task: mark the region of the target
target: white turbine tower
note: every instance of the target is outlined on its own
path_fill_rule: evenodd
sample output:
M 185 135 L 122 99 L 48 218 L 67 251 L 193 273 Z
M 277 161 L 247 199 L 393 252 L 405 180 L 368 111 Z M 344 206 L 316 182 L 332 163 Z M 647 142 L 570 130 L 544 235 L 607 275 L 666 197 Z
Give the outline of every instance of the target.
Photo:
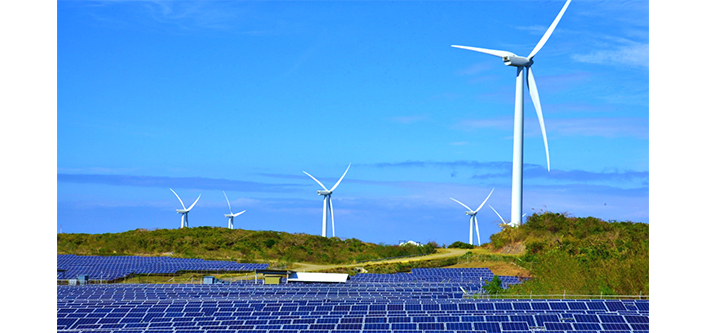
M 546 42 L 552 33 L 572 0 L 567 1 L 553 22 L 535 47 L 527 57 L 518 56 L 511 52 L 455 45 L 451 47 L 466 49 L 495 56 L 502 58 L 505 65 L 517 67 L 516 78 L 515 110 L 514 123 L 512 191 L 511 221 L 513 225 L 518 225 L 521 220 L 522 213 L 523 169 L 523 132 L 524 110 L 523 106 L 524 102 L 524 82 L 526 81 L 528 86 L 530 95 L 536 111 L 543 137 L 545 147 L 548 171 L 550 170 L 549 155 L 546 133 L 541 108 L 540 102 L 534 77 L 531 68 L 533 64 L 533 59 Z
M 493 205 L 489 205 L 489 206 L 496 214 L 500 219 L 502 224 L 503 223 L 504 223 L 509 225 L 513 227 L 517 227 L 519 225 L 515 224 L 514 224 L 510 221 L 505 220 L 492 206 Z M 523 214 L 522 217 L 524 218 L 526 215 L 527 214 Z
M 233 214 L 231 206 L 225 191 L 223 191 L 223 193 L 225 197 L 229 207 L 230 214 L 224 214 L 224 216 L 228 218 L 228 229 L 233 229 L 233 218 L 238 216 L 245 212 L 245 210 L 235 214 Z
M 182 214 L 181 221 L 181 227 L 179 228 L 189 227 L 188 222 L 188 214 L 189 212 L 199 200 L 201 195 L 200 194 L 194 202 L 188 209 L 184 206 L 183 202 L 174 190 L 170 188 L 171 191 L 173 192 L 180 202 L 183 208 L 184 209 L 176 209 L 176 212 Z
M 475 222 L 477 238 L 479 247 L 481 244 L 479 230 L 478 223 L 476 215 L 478 211 L 482 208 L 492 194 L 494 190 L 493 188 L 486 198 L 476 210 L 472 210 L 471 208 L 457 200 L 453 198 L 449 198 L 458 203 L 469 210 L 464 213 L 470 216 L 470 227 L 469 244 L 473 244 L 473 227 Z
M 325 237 L 327 236 L 327 219 L 330 214 L 331 219 L 332 233 L 332 237 L 335 237 L 335 229 L 333 213 L 331 198 L 331 195 L 341 182 L 344 177 L 350 168 L 350 163 L 346 170 L 340 178 L 330 190 L 326 188 L 323 184 L 314 177 L 305 171 L 302 171 L 310 177 L 320 185 L 324 190 L 317 190 L 317 194 L 324 196 L 323 207 L 322 232 L 322 236 Z

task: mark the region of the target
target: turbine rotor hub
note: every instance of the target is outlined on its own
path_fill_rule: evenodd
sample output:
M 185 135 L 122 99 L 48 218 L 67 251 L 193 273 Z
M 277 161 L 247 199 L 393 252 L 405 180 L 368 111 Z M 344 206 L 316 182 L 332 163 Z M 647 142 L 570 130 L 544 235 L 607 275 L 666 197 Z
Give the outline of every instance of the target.
M 532 65 L 534 61 L 526 57 L 517 56 L 513 55 L 507 55 L 502 58 L 505 65 L 509 66 L 522 67 L 528 67 Z

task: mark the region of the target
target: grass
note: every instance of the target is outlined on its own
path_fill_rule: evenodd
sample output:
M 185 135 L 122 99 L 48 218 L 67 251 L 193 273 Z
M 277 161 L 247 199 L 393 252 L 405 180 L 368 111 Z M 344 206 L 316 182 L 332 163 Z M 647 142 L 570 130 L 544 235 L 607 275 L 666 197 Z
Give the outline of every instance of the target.
M 271 268 L 327 272 L 342 272 L 354 275 L 361 271 L 372 273 L 402 273 L 423 267 L 467 267 L 490 268 L 494 274 L 532 278 L 503 292 L 509 295 L 603 295 L 607 297 L 618 295 L 649 295 L 649 226 L 642 223 L 606 221 L 591 217 L 579 218 L 557 213 L 543 212 L 532 214 L 526 223 L 516 228 L 507 227 L 490 237 L 490 243 L 468 249 L 442 249 L 432 243 L 422 246 L 402 246 L 366 243 L 356 239 L 327 238 L 313 235 L 205 227 L 180 229 L 135 230 L 117 234 L 57 234 L 57 253 L 92 255 L 163 255 L 168 253 L 172 256 L 250 262 L 269 263 Z M 199 272 L 165 276 L 144 276 L 127 278 L 124 282 L 155 283 L 183 283 L 200 282 L 204 276 L 209 275 L 224 279 L 248 278 L 242 274 L 211 274 Z M 378 261 L 358 262 L 364 260 L 406 256 L 415 256 Z

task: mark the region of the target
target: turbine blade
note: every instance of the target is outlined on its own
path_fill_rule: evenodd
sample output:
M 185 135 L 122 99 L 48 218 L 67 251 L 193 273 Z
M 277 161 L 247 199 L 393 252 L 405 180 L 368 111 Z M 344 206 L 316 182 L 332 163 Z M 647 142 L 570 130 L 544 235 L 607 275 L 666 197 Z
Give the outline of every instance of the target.
M 458 203 L 470 211 L 472 211 L 468 206 L 453 198 L 449 198 L 452 200 Z
M 492 206 L 493 205 L 489 205 L 489 206 L 496 214 L 500 219 L 502 223 L 505 223 L 505 221 L 502 217 Z
M 319 181 L 314 177 L 305 171 L 303 171 L 304 173 L 310 177 L 320 185 L 324 190 L 328 191 L 328 189 Z
M 536 111 L 538 117 L 541 130 L 544 142 L 547 162 L 548 171 L 550 171 L 550 161 L 548 148 L 548 144 L 544 122 L 542 111 L 535 80 L 532 72 L 531 67 L 528 67 L 528 74 L 527 78 L 529 90 L 530 95 Z
M 185 204 L 184 206 L 183 202 L 174 190 L 170 188 L 171 191 L 173 192 L 180 202 L 184 210 L 185 208 L 186 210 Z
M 567 1 L 556 18 L 535 47 L 527 58 L 532 59 L 536 55 L 546 42 L 553 32 L 563 15 L 571 1 L 572 0 L 567 0 Z
M 246 211 L 244 210 L 238 213 L 234 214 L 233 213 L 233 217 L 236 217 L 244 213 Z
M 475 212 L 479 211 L 482 207 L 487 201 L 492 194 L 494 190 L 494 187 L 486 198 L 481 204 L 474 212 Z
M 226 194 L 224 190 L 223 193 L 225 197 L 229 207 L 230 214 L 234 214 L 232 212 L 232 209 L 230 203 Z
M 497 50 L 488 49 L 473 47 L 464 46 L 456 45 L 451 45 L 452 47 L 470 50 L 495 56 L 499 57 L 512 56 L 516 56 L 516 55 L 512 53 L 507 51 Z
M 348 171 L 351 165 L 350 162 L 347 168 L 344 173 L 338 181 L 332 188 L 330 191 L 333 191 L 340 183 Z
M 198 201 L 200 198 L 201 194 L 199 194 L 199 195 L 192 205 L 186 210 L 190 211 Z

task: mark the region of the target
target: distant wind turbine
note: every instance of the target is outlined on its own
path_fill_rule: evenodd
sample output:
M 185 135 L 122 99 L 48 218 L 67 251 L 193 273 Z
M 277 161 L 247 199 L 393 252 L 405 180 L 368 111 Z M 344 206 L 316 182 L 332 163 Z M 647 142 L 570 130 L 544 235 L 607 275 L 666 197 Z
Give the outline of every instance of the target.
M 245 210 L 235 214 L 233 214 L 231 206 L 225 191 L 223 191 L 223 193 L 226 199 L 229 208 L 230 214 L 224 214 L 224 216 L 228 218 L 228 229 L 233 229 L 233 218 L 238 216 L 245 212 Z
M 473 47 L 454 45 L 452 47 L 470 50 L 495 56 L 502 58 L 505 65 L 517 67 L 516 78 L 515 110 L 514 123 L 512 197 L 511 204 L 511 219 L 513 225 L 518 225 L 521 220 L 522 213 L 523 169 L 523 134 L 524 110 L 523 106 L 524 102 L 524 82 L 526 81 L 528 85 L 530 95 L 534 105 L 538 118 L 543 137 L 545 147 L 548 172 L 550 169 L 550 164 L 547 140 L 540 102 L 534 77 L 531 68 L 533 64 L 533 59 L 546 42 L 553 32 L 572 0 L 567 1 L 553 22 L 535 47 L 527 57 L 518 56 L 513 53 L 507 51 L 495 50 Z
M 320 185 L 324 190 L 317 190 L 317 194 L 324 196 L 323 207 L 322 232 L 322 237 L 327 237 L 327 219 L 330 214 L 331 219 L 332 233 L 332 237 L 335 237 L 335 229 L 333 213 L 331 198 L 331 195 L 341 182 L 344 177 L 348 171 L 351 165 L 350 162 L 346 170 L 340 178 L 330 190 L 325 187 L 321 182 L 311 175 L 305 171 L 302 171 L 310 177 Z
M 500 219 L 502 224 L 503 223 L 504 223 L 509 225 L 513 227 L 516 227 L 519 226 L 514 224 L 510 221 L 508 221 L 502 218 L 502 216 L 491 206 L 493 205 L 489 205 L 489 206 L 496 214 Z M 527 214 L 523 214 L 522 217 L 524 218 L 526 215 Z
M 478 211 L 482 208 L 492 194 L 494 190 L 493 188 L 486 198 L 476 210 L 472 210 L 471 208 L 457 200 L 453 198 L 449 198 L 458 203 L 469 210 L 464 213 L 470 216 L 470 227 L 469 244 L 473 245 L 473 227 L 475 222 L 476 231 L 478 243 L 479 247 L 481 244 L 479 230 L 478 223 L 476 215 Z
M 184 209 L 176 209 L 176 212 L 182 214 L 181 219 L 181 228 L 189 227 L 188 222 L 188 215 L 189 211 L 193 208 L 200 198 L 201 194 L 199 194 L 199 195 L 192 205 L 187 209 L 184 204 L 183 202 L 174 190 L 170 188 L 171 191 L 173 192 L 180 202 L 183 208 Z

